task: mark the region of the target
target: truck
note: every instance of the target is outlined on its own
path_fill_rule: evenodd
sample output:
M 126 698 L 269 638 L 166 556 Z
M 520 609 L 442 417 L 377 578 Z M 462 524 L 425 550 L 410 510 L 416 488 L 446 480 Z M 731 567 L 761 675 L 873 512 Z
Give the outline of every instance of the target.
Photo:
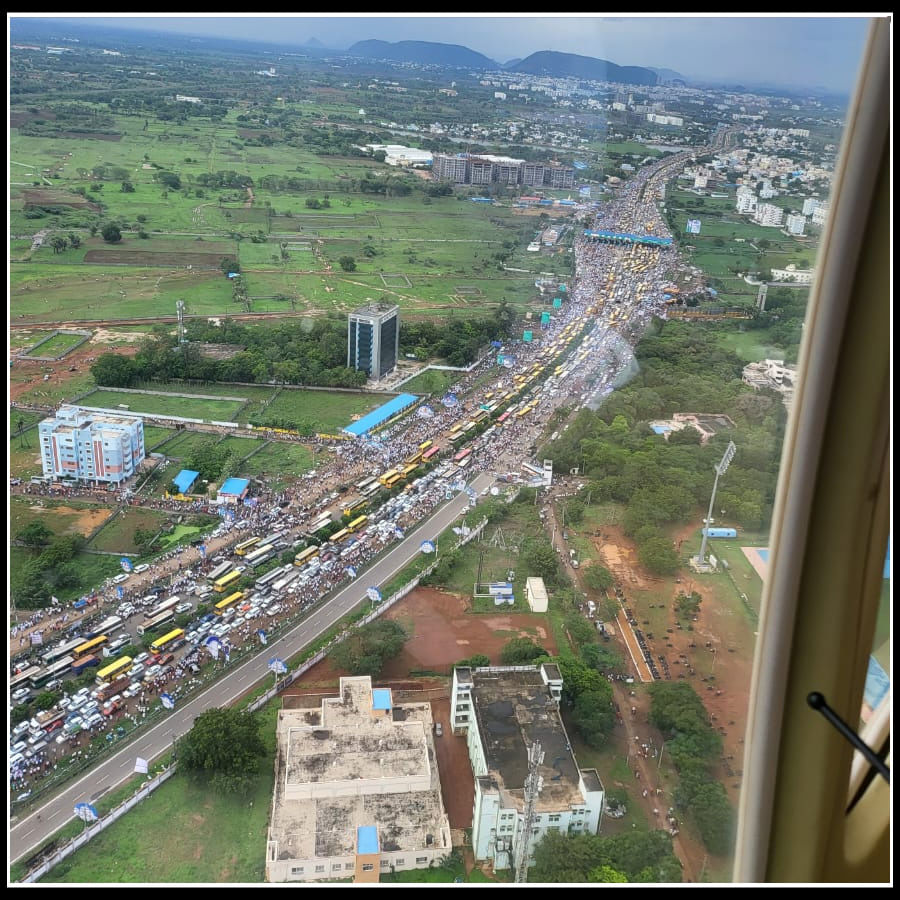
M 127 675 L 122 675 L 112 682 L 97 689 L 94 693 L 94 697 L 102 703 L 108 699 L 120 693 L 130 685 L 130 680 Z
M 41 728 L 46 732 L 52 731 L 57 727 L 55 723 L 60 722 L 64 722 L 66 717 L 66 712 L 62 710 L 53 711 L 49 710 L 37 713 L 35 718 Z

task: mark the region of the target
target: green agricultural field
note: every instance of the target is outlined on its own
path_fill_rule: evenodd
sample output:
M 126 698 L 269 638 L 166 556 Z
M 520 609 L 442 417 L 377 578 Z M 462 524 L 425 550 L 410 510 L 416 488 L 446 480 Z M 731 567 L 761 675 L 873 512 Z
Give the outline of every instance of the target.
M 148 453 L 160 444 L 169 439 L 176 434 L 174 429 L 159 427 L 161 426 L 150 425 L 145 423 L 143 428 L 145 449 Z
M 140 551 L 133 539 L 136 530 L 158 532 L 168 521 L 168 516 L 155 510 L 136 508 L 128 508 L 113 521 L 104 527 L 90 543 L 90 549 L 109 552 L 134 554 Z
M 32 362 L 29 373 L 14 365 L 10 370 L 9 377 L 12 384 L 22 384 L 29 385 L 25 392 L 17 395 L 17 402 L 42 406 L 57 406 L 63 402 L 69 402 L 92 389 L 95 385 L 93 377 L 89 372 L 81 372 L 74 374 L 60 371 L 49 363 Z M 42 374 L 50 374 L 50 378 L 44 382 Z M 40 366 L 39 372 L 34 372 L 34 366 Z
M 219 421 L 234 421 L 234 417 L 242 404 L 236 401 L 210 400 L 193 397 L 159 396 L 128 392 L 108 391 L 99 389 L 80 401 L 85 406 L 109 409 L 113 411 L 128 411 Z M 123 404 L 128 406 L 129 410 L 122 410 Z
M 766 335 L 766 331 L 728 332 L 719 335 L 720 342 L 726 347 L 734 352 L 743 360 L 747 362 L 753 362 L 765 359 L 785 359 L 785 350 L 777 346 L 763 342 Z
M 46 357 L 61 357 L 85 339 L 83 335 L 60 333 L 55 335 L 37 348 L 30 355 Z
M 179 460 L 183 460 L 199 447 L 216 443 L 218 437 L 213 433 L 185 430 L 177 434 L 173 439 L 158 447 L 155 452 L 163 453 L 168 457 Z
M 39 413 L 21 409 L 10 407 L 10 423 L 9 427 L 11 436 L 38 423 L 46 417 Z
M 244 462 L 241 467 L 241 475 L 247 477 L 259 477 L 263 479 L 270 490 L 279 488 L 285 484 L 285 478 L 296 478 L 315 467 L 315 455 L 312 450 L 300 444 L 273 441 Z
M 272 761 L 275 751 L 275 727 L 277 708 L 273 705 L 259 713 L 267 754 L 259 760 L 257 781 L 248 797 L 220 796 L 201 783 L 179 773 L 122 818 L 96 837 L 44 877 L 41 883 L 262 883 L 264 879 L 266 836 L 274 774 Z
M 311 423 L 316 430 L 328 433 L 335 433 L 350 423 L 354 416 L 367 413 L 391 399 L 392 395 L 378 395 L 339 391 L 293 389 L 285 388 L 268 407 L 264 414 L 264 420 L 275 421 L 281 420 L 298 424 Z
M 218 449 L 229 452 L 237 452 L 242 458 L 250 453 L 259 446 L 259 439 L 230 436 L 215 444 Z

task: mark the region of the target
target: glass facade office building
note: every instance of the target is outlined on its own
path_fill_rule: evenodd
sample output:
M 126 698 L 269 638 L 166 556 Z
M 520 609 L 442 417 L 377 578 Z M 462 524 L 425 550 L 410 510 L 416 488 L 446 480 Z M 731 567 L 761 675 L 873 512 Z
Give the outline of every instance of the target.
M 375 305 L 360 308 L 349 314 L 348 321 L 348 357 L 347 366 L 367 373 L 370 378 L 377 380 L 389 373 L 396 367 L 399 349 L 399 318 L 397 306 Z

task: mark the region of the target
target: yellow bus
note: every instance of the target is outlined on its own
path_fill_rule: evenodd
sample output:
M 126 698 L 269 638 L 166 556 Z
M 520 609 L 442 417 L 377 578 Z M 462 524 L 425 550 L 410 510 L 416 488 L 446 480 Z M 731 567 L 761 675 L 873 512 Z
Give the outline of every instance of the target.
M 96 678 L 96 684 L 101 685 L 106 684 L 112 681 L 119 675 L 131 668 L 133 661 L 131 657 L 124 656 L 109 665 L 98 671 Z
M 347 529 L 349 528 L 345 528 L 332 535 L 330 539 L 329 539 L 331 543 L 338 543 L 348 537 L 352 533 Z
M 236 570 L 227 574 L 215 582 L 213 586 L 215 591 L 218 593 L 224 593 L 228 587 L 233 586 L 242 576 L 242 574 Z
M 314 558 L 319 555 L 319 548 L 314 546 L 306 548 L 298 553 L 295 557 L 294 562 L 295 566 L 302 566 Z
M 363 509 L 369 504 L 365 499 L 360 499 L 353 502 L 343 508 L 342 513 L 344 517 L 352 517 L 354 514 Z
M 216 615 L 221 615 L 231 606 L 240 600 L 244 597 L 244 593 L 240 591 L 237 591 L 215 604 L 214 611 Z
M 422 451 L 417 452 L 409 457 L 404 461 L 407 466 L 414 465 L 418 464 L 421 460 L 423 455 Z
M 455 434 L 460 431 L 463 427 L 465 423 L 463 421 L 459 421 L 450 428 L 450 434 Z
M 184 633 L 183 629 L 177 628 L 169 632 L 165 635 L 156 640 L 151 645 L 149 650 L 153 653 L 157 653 L 173 644 L 176 644 L 180 639 L 184 637 Z
M 476 423 L 483 421 L 488 415 L 488 410 L 479 410 L 472 419 Z
M 390 469 L 378 477 L 379 483 L 385 486 L 388 486 L 390 480 L 396 476 L 396 469 Z M 396 480 L 391 483 L 395 483 Z
M 456 444 L 465 438 L 465 434 L 461 431 L 460 431 L 450 436 L 449 441 L 452 446 Z
M 401 476 L 399 473 L 395 473 L 388 478 L 385 483 L 385 487 L 391 488 L 401 480 Z
M 351 533 L 355 532 L 365 525 L 368 520 L 368 516 L 364 515 L 363 514 L 349 523 L 346 530 Z
M 424 451 L 428 449 L 433 445 L 433 441 L 429 439 L 425 441 L 420 444 L 418 449 L 424 452 Z
M 412 463 L 403 467 L 400 472 L 401 477 L 405 479 L 411 474 L 418 468 L 418 463 Z
M 85 655 L 91 654 L 109 641 L 107 635 L 99 635 L 75 648 L 72 652 L 74 659 L 78 659 Z
M 259 543 L 260 539 L 258 536 L 247 540 L 237 545 L 234 550 L 235 555 L 245 556 L 249 550 Z
M 489 392 L 485 394 L 483 398 L 485 402 L 490 401 L 494 395 L 494 392 Z

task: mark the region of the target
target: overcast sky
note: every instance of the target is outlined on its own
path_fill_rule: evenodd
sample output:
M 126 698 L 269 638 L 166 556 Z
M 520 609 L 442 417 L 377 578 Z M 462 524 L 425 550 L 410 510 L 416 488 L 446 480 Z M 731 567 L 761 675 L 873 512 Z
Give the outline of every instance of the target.
M 228 18 L 166 17 L 98 17 L 96 22 L 109 26 L 300 44 L 314 37 L 326 46 L 342 50 L 359 39 L 423 40 L 462 44 L 501 62 L 542 50 L 556 50 L 603 58 L 621 65 L 639 65 L 672 68 L 692 78 L 824 87 L 849 93 L 855 78 L 865 38 L 867 20 L 860 18 L 753 18 L 565 17 L 403 17 L 234 17 Z

